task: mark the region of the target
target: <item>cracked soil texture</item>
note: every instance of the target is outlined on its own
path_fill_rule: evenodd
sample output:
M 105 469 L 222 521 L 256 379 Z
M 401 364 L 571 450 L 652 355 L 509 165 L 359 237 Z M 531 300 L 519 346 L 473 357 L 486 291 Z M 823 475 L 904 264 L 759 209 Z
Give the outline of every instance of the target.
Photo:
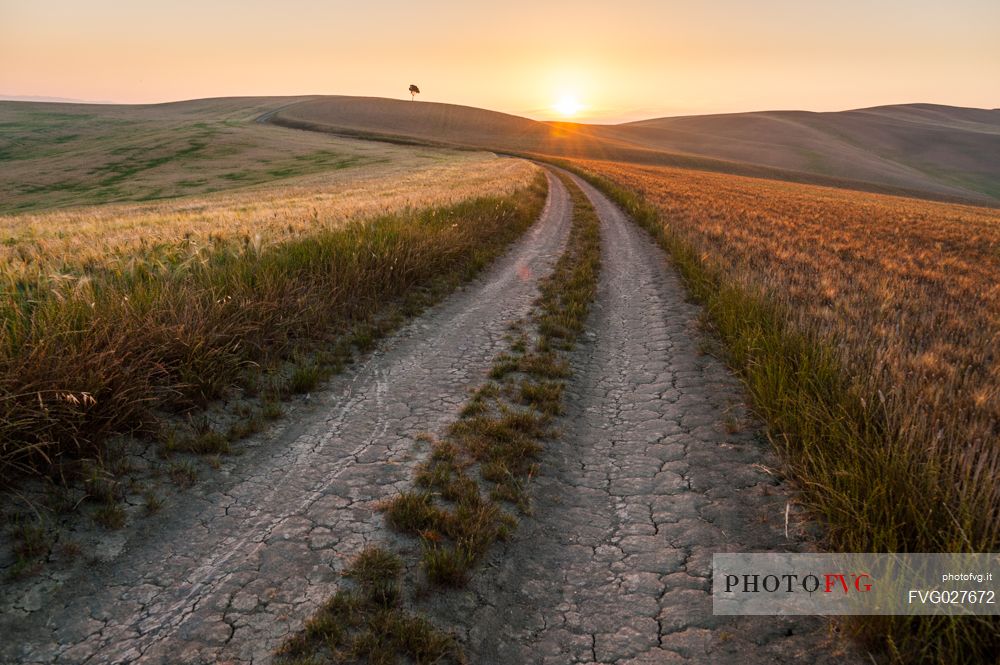
M 673 663 L 844 663 L 858 658 L 835 645 L 828 621 L 814 617 L 729 617 L 712 615 L 710 575 L 713 551 L 795 551 L 801 546 L 785 539 L 784 513 L 790 490 L 768 470 L 779 466 L 770 446 L 756 437 L 739 382 L 717 358 L 699 352 L 698 307 L 686 301 L 684 288 L 662 250 L 606 197 L 576 177 L 602 219 L 602 270 L 597 297 L 584 339 L 574 352 L 561 438 L 548 445 L 533 491 L 533 516 L 523 520 L 512 542 L 495 550 L 466 592 L 442 596 L 428 602 L 430 614 L 444 627 L 456 628 L 472 663 L 666 665 Z M 751 425 L 734 433 L 736 421 Z
M 125 542 L 120 552 L 70 579 L 43 578 L 17 597 L 0 597 L 0 663 L 261 663 L 269 661 L 273 650 L 333 593 L 344 564 L 385 530 L 374 504 L 407 487 L 423 446 L 415 438 L 420 432 L 439 432 L 455 418 L 470 389 L 482 384 L 494 357 L 504 348 L 509 323 L 528 314 L 537 293 L 538 278 L 549 273 L 564 247 L 571 222 L 571 204 L 564 185 L 550 175 L 548 201 L 539 221 L 483 276 L 405 326 L 363 362 L 332 381 L 327 389 L 314 395 L 309 414 L 256 437 L 259 443 L 237 460 L 231 472 L 205 480 Z

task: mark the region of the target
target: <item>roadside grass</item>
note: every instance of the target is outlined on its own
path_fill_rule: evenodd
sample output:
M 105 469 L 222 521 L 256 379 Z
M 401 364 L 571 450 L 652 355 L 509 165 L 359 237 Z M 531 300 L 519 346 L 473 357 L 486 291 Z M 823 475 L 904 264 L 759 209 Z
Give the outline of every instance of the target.
M 517 514 L 530 514 L 529 482 L 538 472 L 538 456 L 545 442 L 558 436 L 553 420 L 560 411 L 568 365 L 564 356 L 583 329 L 596 290 L 600 264 L 599 218 L 583 194 L 568 178 L 562 177 L 573 196 L 574 214 L 568 244 L 552 273 L 540 282 L 540 294 L 529 320 L 512 324 L 509 349 L 497 357 L 488 381 L 472 395 L 443 438 L 420 437 L 430 443 L 430 454 L 416 469 L 413 489 L 399 494 L 382 505 L 387 525 L 420 541 L 420 561 L 407 566 L 406 587 L 394 593 L 404 603 L 437 589 L 462 587 L 492 545 L 511 536 L 518 523 Z M 433 634 L 435 645 L 449 639 L 450 649 L 440 662 L 465 662 L 458 644 L 415 615 L 410 622 L 381 622 L 382 613 L 376 604 L 361 605 L 351 590 L 342 590 L 310 620 L 305 629 L 287 642 L 279 652 L 281 663 L 337 662 L 395 663 L 412 655 L 406 648 L 415 621 L 422 634 Z M 340 651 L 330 648 L 345 631 L 370 630 L 377 624 L 380 645 L 388 648 L 359 655 L 356 649 Z M 370 584 L 399 579 L 396 568 L 380 573 Z M 348 570 L 364 567 L 364 551 Z
M 130 272 L 94 277 L 82 287 L 63 292 L 38 289 L 32 295 L 1 302 L 5 325 L 0 335 L 0 477 L 7 479 L 15 470 L 43 472 L 66 461 L 95 456 L 108 436 L 143 426 L 154 408 L 185 411 L 220 397 L 246 373 L 284 358 L 298 359 L 289 379 L 277 392 L 301 393 L 313 389 L 324 376 L 320 365 L 304 356 L 313 344 L 366 323 L 368 338 L 376 328 L 369 325 L 386 306 L 411 294 L 426 302 L 428 289 L 440 292 L 473 276 L 534 220 L 544 198 L 544 181 L 537 180 L 530 191 L 516 197 L 478 199 L 443 208 L 387 216 L 258 251 L 219 250 L 198 262 L 157 275 L 139 266 Z M 176 447 L 199 452 L 226 452 L 225 435 L 205 429 Z
M 15 558 L 14 564 L 9 573 L 9 577 L 16 578 L 29 576 L 38 570 L 52 549 L 53 543 L 52 534 L 40 517 L 34 520 L 22 518 L 16 520 L 10 525 L 9 532 L 12 550 Z
M 63 487 L 84 487 L 89 501 L 102 503 L 92 517 L 107 528 L 120 528 L 125 516 L 119 505 L 126 492 L 117 478 L 127 471 L 129 450 L 116 442 L 127 436 L 158 441 L 166 478 L 179 488 L 191 486 L 200 474 L 190 455 L 198 455 L 214 468 L 235 444 L 282 415 L 281 401 L 313 389 L 349 362 L 356 349 L 367 349 L 411 315 L 415 314 L 482 270 L 536 219 L 545 201 L 546 181 L 540 173 L 528 187 L 503 197 L 479 197 L 451 205 L 389 214 L 258 249 L 241 243 L 222 243 L 197 258 L 159 270 L 137 261 L 129 270 L 102 271 L 67 290 L 40 283 L 15 292 L 0 302 L 4 325 L 0 332 L 0 487 L 10 489 L 25 479 L 42 479 L 53 496 Z M 196 414 L 235 393 L 242 396 L 222 426 Z M 147 512 L 157 511 L 161 501 L 147 501 Z
M 911 400 L 889 399 L 863 367 L 850 364 L 849 334 L 832 339 L 821 328 L 801 326 L 802 317 L 779 292 L 755 289 L 753 271 L 767 270 L 767 263 L 727 264 L 731 270 L 721 268 L 717 247 L 703 237 L 697 223 L 700 215 L 726 215 L 722 209 L 685 210 L 682 203 L 654 205 L 634 187 L 624 186 L 589 163 L 568 166 L 612 198 L 668 251 L 694 297 L 704 305 L 714 333 L 721 339 L 730 365 L 741 375 L 758 413 L 767 422 L 768 432 L 813 514 L 829 529 L 823 547 L 836 552 L 992 552 L 1000 545 L 1000 501 L 996 437 L 963 435 L 963 431 L 936 430 L 933 437 L 925 437 L 912 415 L 927 416 L 928 403 L 911 393 Z M 982 663 L 1000 653 L 1000 624 L 995 617 L 857 617 L 846 623 L 894 663 Z M 954 413 L 955 405 L 940 414 L 946 423 L 975 423 L 968 413 Z M 926 302 L 929 309 L 945 303 Z
M 190 461 L 172 462 L 168 467 L 167 472 L 170 479 L 173 483 L 179 487 L 188 487 L 194 484 L 197 479 L 197 471 Z
M 158 512 L 162 508 L 163 504 L 162 500 L 155 492 L 147 490 L 143 495 L 144 501 L 144 510 L 147 515 L 152 515 Z
M 102 506 L 95 511 L 94 516 L 94 520 L 101 525 L 108 529 L 121 529 L 125 524 L 126 518 L 125 511 L 119 503 L 110 503 Z

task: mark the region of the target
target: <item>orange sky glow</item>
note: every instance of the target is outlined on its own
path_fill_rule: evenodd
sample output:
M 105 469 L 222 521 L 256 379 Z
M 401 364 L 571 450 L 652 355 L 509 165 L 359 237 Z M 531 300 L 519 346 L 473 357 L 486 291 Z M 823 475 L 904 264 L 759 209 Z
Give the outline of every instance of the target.
M 0 1 L 0 96 L 41 96 L 134 103 L 235 95 L 345 94 L 408 98 L 407 85 L 417 83 L 423 92 L 419 99 L 477 106 L 542 119 L 568 117 L 605 123 L 659 116 L 775 109 L 837 110 L 892 103 L 926 102 L 992 108 L 1000 106 L 1000 1 L 958 0 L 950 3 L 844 0 L 833 4 L 782 0 L 699 2 L 693 1 L 544 2 L 517 0 L 499 3 L 308 0 L 174 0 L 170 2 L 56 0 Z

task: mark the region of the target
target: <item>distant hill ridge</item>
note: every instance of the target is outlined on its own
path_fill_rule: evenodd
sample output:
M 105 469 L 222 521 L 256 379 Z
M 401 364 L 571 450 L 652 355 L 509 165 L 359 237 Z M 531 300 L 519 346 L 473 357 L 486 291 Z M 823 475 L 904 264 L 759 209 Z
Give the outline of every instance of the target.
M 560 156 L 665 164 L 847 186 L 866 183 L 875 189 L 900 190 L 994 204 L 1000 201 L 1000 109 L 976 109 L 927 104 L 905 104 L 835 112 L 775 111 L 661 118 L 615 125 L 545 122 L 467 106 L 365 97 L 328 96 L 287 105 L 269 117 L 269 121 L 288 126 L 383 138 Z
M 658 119 L 610 127 L 605 134 L 659 149 L 691 153 L 837 177 L 844 177 L 932 191 L 944 188 L 964 190 L 1000 199 L 1000 110 L 971 109 L 927 104 L 906 104 L 828 113 L 781 111 Z

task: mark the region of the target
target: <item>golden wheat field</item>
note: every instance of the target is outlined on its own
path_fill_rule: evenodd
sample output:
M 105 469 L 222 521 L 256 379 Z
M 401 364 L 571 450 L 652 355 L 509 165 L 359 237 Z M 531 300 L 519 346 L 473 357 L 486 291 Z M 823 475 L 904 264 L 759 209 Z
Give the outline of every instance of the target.
M 278 184 L 151 203 L 110 204 L 0 216 L 0 264 L 8 277 L 100 265 L 116 259 L 132 260 L 134 253 L 181 245 L 196 247 L 216 241 L 240 240 L 257 244 L 271 244 L 318 231 L 336 228 L 350 221 L 397 211 L 449 204 L 476 196 L 506 195 L 528 185 L 537 169 L 523 160 L 500 159 L 484 153 L 453 153 L 446 158 L 435 153 L 426 158 L 385 159 L 379 163 L 298 178 Z
M 995 481 L 1000 468 L 1000 210 L 702 172 L 587 161 L 584 167 L 640 194 L 659 210 L 659 221 L 697 250 L 702 260 L 742 287 L 777 305 L 797 331 L 816 336 L 832 347 L 849 381 L 877 399 L 896 441 L 920 453 L 922 475 L 941 477 L 945 493 L 965 499 L 981 527 L 974 535 L 958 524 L 937 525 L 954 546 L 985 545 L 997 537 L 991 516 L 1000 504 Z
M 888 401 L 915 407 L 905 410 L 904 430 L 953 440 L 957 443 L 994 440 L 1000 431 L 1000 215 L 1000 210 L 691 171 L 591 162 L 587 167 L 643 194 L 660 208 L 669 224 L 682 231 L 730 275 L 787 305 L 802 327 L 818 331 L 834 342 L 855 370 L 876 376 Z

